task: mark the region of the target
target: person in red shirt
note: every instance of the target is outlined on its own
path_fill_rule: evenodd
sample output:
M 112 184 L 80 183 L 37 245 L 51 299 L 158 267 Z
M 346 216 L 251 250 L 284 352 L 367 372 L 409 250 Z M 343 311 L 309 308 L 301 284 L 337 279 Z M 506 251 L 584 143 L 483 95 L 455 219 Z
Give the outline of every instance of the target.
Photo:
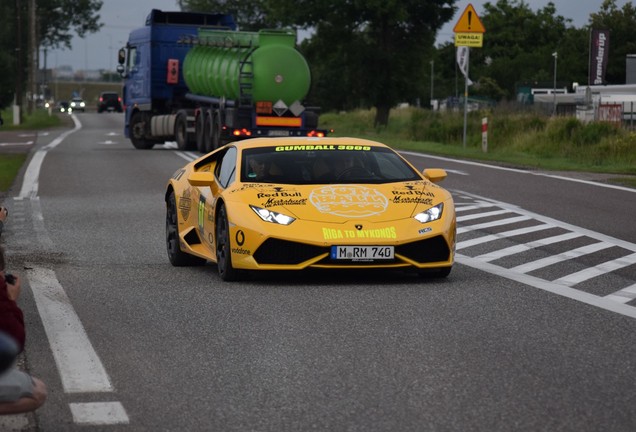
M 21 413 L 32 411 L 38 408 L 45 402 L 47 393 L 45 384 L 39 379 L 31 376 L 15 367 L 10 367 L 4 371 L 0 371 L 0 415 Z M 11 276 L 5 273 L 5 262 L 4 251 L 0 246 L 0 332 L 4 333 L 4 344 L 6 348 L 7 337 L 15 342 L 17 354 L 24 350 L 25 337 L 24 317 L 22 311 L 17 304 L 21 289 L 21 282 L 19 276 Z

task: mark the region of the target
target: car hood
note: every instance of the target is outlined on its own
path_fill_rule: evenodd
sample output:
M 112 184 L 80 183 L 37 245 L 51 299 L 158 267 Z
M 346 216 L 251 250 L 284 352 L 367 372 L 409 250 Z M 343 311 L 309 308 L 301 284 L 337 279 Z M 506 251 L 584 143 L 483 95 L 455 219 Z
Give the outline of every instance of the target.
M 301 220 L 314 221 L 345 222 L 349 220 L 365 220 L 378 222 L 404 219 L 440 203 L 447 199 L 448 193 L 437 185 L 424 180 L 404 183 L 374 184 L 289 185 L 250 184 L 246 183 L 228 191 L 231 200 L 253 205 L 270 210 L 283 213 Z

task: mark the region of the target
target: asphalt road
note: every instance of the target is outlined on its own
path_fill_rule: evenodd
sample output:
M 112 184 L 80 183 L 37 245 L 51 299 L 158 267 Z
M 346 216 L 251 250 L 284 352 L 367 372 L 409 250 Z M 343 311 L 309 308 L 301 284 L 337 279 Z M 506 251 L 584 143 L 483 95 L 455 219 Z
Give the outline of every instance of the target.
M 122 135 L 122 117 L 116 114 L 76 114 L 82 126 L 59 141 L 59 132 L 39 137 L 31 150 L 31 165 L 41 162 L 37 183 L 29 170 L 4 200 L 12 212 L 3 237 L 12 271 L 23 277 L 22 305 L 28 328 L 26 367 L 49 385 L 49 401 L 33 415 L 0 419 L 0 430 L 79 431 L 559 431 L 635 431 L 636 305 L 630 290 L 636 283 L 634 214 L 636 209 L 635 191 L 523 172 L 496 169 L 426 156 L 408 155 L 416 165 L 449 169 L 449 177 L 441 184 L 453 192 L 459 215 L 458 260 L 447 280 L 425 280 L 399 273 L 330 273 L 272 274 L 238 283 L 222 283 L 213 264 L 197 268 L 174 268 L 168 263 L 164 241 L 164 188 L 169 176 L 186 161 L 183 153 L 161 146 L 149 151 L 136 150 Z

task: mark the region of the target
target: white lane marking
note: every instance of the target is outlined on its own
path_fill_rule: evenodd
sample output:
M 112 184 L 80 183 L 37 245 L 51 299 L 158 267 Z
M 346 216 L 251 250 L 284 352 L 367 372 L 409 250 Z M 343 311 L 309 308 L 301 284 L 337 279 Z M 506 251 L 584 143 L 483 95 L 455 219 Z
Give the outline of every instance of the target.
M 509 247 L 494 251 L 474 257 L 475 258 L 486 262 L 490 262 L 504 257 L 523 252 L 543 246 L 544 246 L 565 241 L 582 236 L 582 234 L 572 232 L 550 237 L 549 237 L 534 241 Z
M 177 149 L 178 147 L 177 143 L 174 141 L 168 141 L 161 144 L 156 145 L 156 148 L 171 149 Z
M 460 241 L 457 244 L 457 250 L 468 247 L 493 241 L 539 231 L 554 228 L 554 226 L 547 224 L 542 224 L 529 227 L 512 230 L 495 234 L 487 235 L 468 240 Z
M 471 197 L 484 209 L 483 203 L 488 201 L 497 207 L 529 216 L 540 225 L 487 235 L 461 241 L 461 236 L 458 237 L 457 250 L 505 238 L 550 228 L 558 228 L 569 232 L 523 244 L 519 244 L 473 257 L 458 254 L 458 263 L 468 259 L 470 266 L 519 281 L 532 286 L 561 294 L 555 287 L 571 288 L 576 291 L 566 291 L 566 293 L 585 292 L 574 288 L 576 284 L 628 266 L 636 265 L 636 244 L 632 243 L 569 224 L 521 209 L 520 207 L 459 191 L 467 199 Z M 624 256 L 562 277 L 550 282 L 527 274 L 527 272 L 612 247 L 619 247 L 628 250 Z M 489 263 L 495 259 L 545 244 L 551 244 L 580 237 L 597 240 L 597 243 L 570 250 L 564 253 L 527 263 L 511 268 L 503 268 Z M 589 299 L 597 298 L 616 303 L 620 303 L 629 308 L 636 308 L 626 304 L 636 299 L 636 284 L 628 280 L 628 286 L 603 297 L 587 293 L 587 297 L 580 298 L 576 295 L 566 295 L 572 298 L 623 314 L 634 316 L 622 310 L 615 310 L 604 303 Z M 511 273 L 517 276 L 510 277 Z
M 477 195 L 464 192 L 460 192 L 476 199 L 490 202 L 502 208 L 520 212 L 540 222 L 551 225 L 551 227 L 558 227 L 568 231 L 575 231 L 599 241 L 610 243 L 616 246 L 619 246 L 631 251 L 636 252 L 636 244 L 587 229 L 566 223 L 543 215 L 521 209 L 517 206 L 503 202 L 490 199 Z
M 19 196 L 21 198 L 29 198 L 37 196 L 38 190 L 38 181 L 40 169 L 45 156 L 48 151 L 54 148 L 62 142 L 69 135 L 79 130 L 82 126 L 77 117 L 73 114 L 72 116 L 75 126 L 73 130 L 67 130 L 47 145 L 43 147 L 34 154 L 25 172 L 22 187 Z
M 70 407 L 74 422 L 83 425 L 100 425 L 129 424 L 129 419 L 123 405 L 119 402 L 91 402 L 89 403 L 71 403 Z
M 197 157 L 197 155 L 191 152 L 176 151 L 175 154 L 189 162 L 191 162 L 201 156 L 199 154 Z
M 26 270 L 30 286 L 52 350 L 65 392 L 70 393 L 103 392 L 112 392 L 113 388 L 107 373 L 91 344 L 82 325 L 67 296 L 52 270 L 37 267 L 30 265 L 31 269 Z
M 627 287 L 604 297 L 610 300 L 619 302 L 626 303 L 636 298 L 636 284 Z
M 471 205 L 467 205 L 457 204 L 456 202 L 456 206 L 455 208 L 457 213 L 458 213 L 466 211 L 474 210 L 491 207 L 495 207 L 496 205 L 492 203 L 483 203 Z
M 636 308 L 617 302 L 611 300 L 606 297 L 601 297 L 573 288 L 561 285 L 528 275 L 509 270 L 489 263 L 485 263 L 474 258 L 458 254 L 456 256 L 457 262 L 495 275 L 516 281 L 525 285 L 530 286 L 565 297 L 597 307 L 633 318 L 636 318 Z
M 482 213 L 478 213 L 469 215 L 457 215 L 457 222 L 465 222 L 465 221 L 477 219 L 504 214 L 508 214 L 511 213 L 510 210 L 504 209 L 500 209 Z
M 581 247 L 568 251 L 530 262 L 514 267 L 510 268 L 510 270 L 522 273 L 527 273 L 544 267 L 589 254 L 612 247 L 612 244 L 604 242 L 599 242 L 597 243 Z
M 117 143 L 119 142 L 108 140 L 102 142 L 98 142 L 98 144 L 107 145 L 119 144 Z
M 35 142 L 31 141 L 26 141 L 28 142 L 13 142 L 15 143 L 9 142 L 0 142 L 0 147 L 9 146 L 22 146 L 31 145 Z
M 446 172 L 461 175 L 468 176 L 469 174 L 463 171 L 459 170 L 445 169 Z
M 539 176 L 557 179 L 567 181 L 580 183 L 605 188 L 615 189 L 629 192 L 636 193 L 636 188 L 630 188 L 614 185 L 579 179 L 572 178 L 545 173 L 510 168 L 491 165 L 483 163 L 455 159 L 444 157 L 406 151 L 400 151 L 399 153 L 405 154 L 416 157 L 441 160 L 461 164 L 477 166 L 492 169 L 513 172 L 528 175 Z
M 602 263 L 596 266 L 588 268 L 578 272 L 567 275 L 552 282 L 563 284 L 568 286 L 572 286 L 590 279 L 594 277 L 626 267 L 631 265 L 636 264 L 636 254 L 633 254 L 626 256 Z
M 27 270 L 27 276 L 57 367 L 65 392 L 69 393 L 80 392 L 109 392 L 114 390 L 108 376 L 67 296 L 52 270 L 40 269 L 32 265 L 32 269 Z M 46 153 L 57 146 L 69 135 L 82 127 L 77 117 L 72 114 L 75 128 L 64 133 L 36 153 L 29 163 L 24 177 L 20 195 L 13 200 L 19 202 L 28 198 L 32 204 L 32 211 L 38 242 L 48 245 L 52 244 L 45 227 L 39 199 L 37 195 L 40 170 Z M 95 405 L 97 414 L 95 418 L 109 418 L 109 422 L 128 423 L 128 418 L 120 402 L 108 402 Z M 82 404 L 75 404 L 82 414 Z M 86 418 L 80 415 L 78 419 Z M 107 414 L 103 416 L 104 409 Z
M 457 229 L 457 233 L 459 234 L 471 231 L 477 230 L 516 223 L 532 219 L 530 216 L 522 215 L 520 216 L 503 219 L 498 220 L 490 222 L 472 225 L 467 226 L 463 226 Z

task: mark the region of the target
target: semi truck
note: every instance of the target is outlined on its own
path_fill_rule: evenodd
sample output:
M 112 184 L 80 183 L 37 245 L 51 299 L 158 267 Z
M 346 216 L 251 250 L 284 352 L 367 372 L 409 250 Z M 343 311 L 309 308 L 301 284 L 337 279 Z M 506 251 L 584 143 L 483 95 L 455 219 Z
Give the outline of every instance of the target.
M 207 153 L 229 142 L 252 137 L 297 136 L 326 136 L 327 130 L 317 128 L 321 108 L 307 105 L 305 100 L 310 88 L 311 80 L 310 69 L 305 59 L 296 48 L 296 32 L 285 29 L 264 29 L 257 32 L 239 31 L 232 15 L 188 12 L 169 12 L 153 9 L 148 16 L 144 27 L 131 31 L 126 46 L 118 51 L 118 71 L 124 80 L 122 96 L 125 114 L 124 133 L 136 149 L 150 149 L 156 144 L 174 140 L 180 150 L 196 150 Z

